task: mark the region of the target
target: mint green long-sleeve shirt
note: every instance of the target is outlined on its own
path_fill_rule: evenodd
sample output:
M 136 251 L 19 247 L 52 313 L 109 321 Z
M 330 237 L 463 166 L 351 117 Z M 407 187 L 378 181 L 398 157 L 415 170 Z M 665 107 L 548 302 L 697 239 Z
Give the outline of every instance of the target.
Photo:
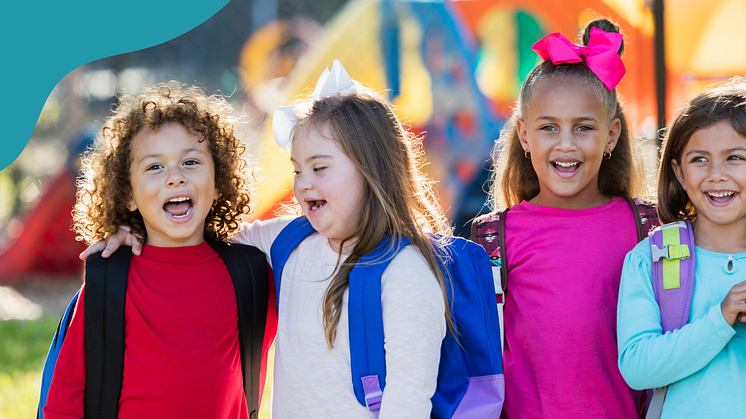
M 720 305 L 734 284 L 746 280 L 746 252 L 729 255 L 696 248 L 695 286 L 688 325 L 663 335 L 660 320 L 660 309 L 655 299 L 651 277 L 651 263 L 649 239 L 645 239 L 626 255 L 620 289 L 617 323 L 620 371 L 629 385 L 636 389 L 654 388 L 670 385 L 661 418 L 727 418 L 746 417 L 746 324 L 737 322 L 732 328 L 724 319 Z M 728 256 L 733 256 L 733 266 L 728 271 Z

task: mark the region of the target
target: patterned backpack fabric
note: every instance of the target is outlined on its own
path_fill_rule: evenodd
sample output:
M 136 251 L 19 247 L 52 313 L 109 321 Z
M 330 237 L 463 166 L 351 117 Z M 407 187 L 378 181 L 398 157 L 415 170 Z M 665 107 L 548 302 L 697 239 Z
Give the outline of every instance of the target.
M 495 277 L 497 293 L 507 291 L 507 264 L 502 255 L 504 246 L 504 226 L 505 214 L 509 209 L 502 209 L 495 212 L 481 216 L 472 222 L 471 239 L 484 247 L 490 257 L 493 267 L 493 271 L 500 277 Z M 635 213 L 638 226 L 638 241 L 647 237 L 648 233 L 660 224 L 657 215 L 656 205 L 653 201 L 637 198 L 625 197 Z

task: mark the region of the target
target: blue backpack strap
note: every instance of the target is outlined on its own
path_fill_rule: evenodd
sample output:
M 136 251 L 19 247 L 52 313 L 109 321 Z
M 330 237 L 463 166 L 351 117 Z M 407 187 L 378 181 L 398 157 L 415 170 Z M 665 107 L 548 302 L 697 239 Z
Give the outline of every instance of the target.
M 681 328 L 688 323 L 694 287 L 694 273 L 696 262 L 696 255 L 694 243 L 693 228 L 689 220 L 664 225 L 654 230 L 650 237 L 652 265 L 652 282 L 656 300 L 660 308 L 662 329 L 663 333 Z
M 74 312 L 80 292 L 80 290 L 78 290 L 69 304 L 59 323 L 44 364 L 41 382 L 41 390 L 37 413 L 37 418 L 44 419 L 43 409 L 46 404 L 48 394 L 57 360 Z
M 377 244 L 373 251 L 363 256 L 352 270 L 349 277 L 348 317 L 352 380 L 356 398 L 361 404 L 367 406 L 372 417 L 377 417 L 385 384 L 386 373 L 381 295 L 381 276 L 398 251 L 410 243 L 409 239 L 403 238 L 392 245 L 392 239 L 388 237 Z
M 310 222 L 304 215 L 295 219 L 285 226 L 273 242 L 270 249 L 270 255 L 275 282 L 275 287 L 277 302 L 277 306 L 279 311 L 279 305 L 281 278 L 284 266 L 293 250 L 306 238 L 315 232 Z

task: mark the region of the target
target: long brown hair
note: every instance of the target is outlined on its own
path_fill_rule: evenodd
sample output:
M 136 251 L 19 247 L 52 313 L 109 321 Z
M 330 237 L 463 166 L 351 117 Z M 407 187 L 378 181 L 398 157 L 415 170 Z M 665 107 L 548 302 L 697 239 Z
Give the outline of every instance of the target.
M 313 130 L 321 133 L 326 125 L 341 149 L 353 162 L 364 178 L 366 191 L 366 205 L 360 209 L 360 220 L 358 229 L 342 241 L 339 250 L 339 259 L 324 297 L 323 313 L 327 344 L 333 348 L 343 303 L 343 296 L 349 285 L 349 274 L 359 259 L 374 248 L 388 234 L 395 242 L 402 237 L 407 237 L 426 259 L 442 290 L 446 308 L 446 319 L 449 329 L 453 330 L 446 290 L 448 279 L 442 268 L 443 262 L 438 252 L 447 242 L 452 230 L 434 194 L 431 181 L 419 170 L 422 164 L 421 143 L 400 121 L 389 102 L 368 88 L 350 95 L 335 95 L 313 102 L 307 112 L 300 116 L 294 136 L 304 131 Z M 351 254 L 342 262 L 342 250 L 346 242 L 355 243 Z
M 539 181 L 530 159 L 525 158 L 517 130 L 517 121 L 523 119 L 528 113 L 535 91 L 546 87 L 547 83 L 578 82 L 592 90 L 603 104 L 610 122 L 617 117 L 621 124 L 621 131 L 611 159 L 602 161 L 599 171 L 598 186 L 600 193 L 609 196 L 628 196 L 642 187 L 641 174 L 636 167 L 632 141 L 630 139 L 626 116 L 616 90 L 609 91 L 602 82 L 584 63 L 554 65 L 549 59 L 534 67 L 523 83 L 513 113 L 504 126 L 493 150 L 493 161 L 495 161 L 491 175 L 491 186 L 488 196 L 488 204 L 492 210 L 504 207 L 510 207 L 523 201 L 532 199 L 539 194 Z M 621 33 L 619 26 L 603 17 L 592 21 L 586 27 L 582 36 L 583 44 L 587 46 L 591 28 L 596 27 L 607 32 Z M 619 49 L 619 55 L 623 54 L 624 44 Z
M 746 78 L 736 77 L 723 84 L 718 85 L 707 91 L 700 93 L 682 108 L 667 131 L 662 147 L 663 151 L 660 163 L 658 183 L 658 215 L 662 223 L 667 223 L 696 218 L 696 208 L 692 205 L 686 192 L 678 181 L 672 166 L 672 161 L 676 161 L 681 165 L 681 159 L 683 151 L 694 133 L 699 130 L 710 126 L 721 121 L 726 121 L 742 137 L 746 138 Z
M 80 240 L 84 240 L 89 244 L 104 239 L 105 235 L 115 233 L 119 226 L 128 226 L 134 234 L 146 240 L 147 234 L 140 211 L 129 212 L 126 204 L 131 195 L 130 171 L 132 140 L 144 129 L 156 130 L 167 123 L 180 124 L 190 133 L 199 135 L 208 144 L 215 166 L 215 186 L 220 196 L 214 203 L 205 220 L 204 234 L 206 239 L 224 240 L 237 232 L 241 220 L 240 215 L 249 212 L 250 191 L 249 168 L 243 156 L 246 148 L 236 135 L 236 117 L 232 116 L 233 109 L 224 97 L 218 95 L 208 96 L 203 89 L 173 81 L 144 88 L 137 96 L 121 93 L 118 97 L 119 103 L 105 121 L 93 144 L 83 155 L 73 216 L 73 228 Z

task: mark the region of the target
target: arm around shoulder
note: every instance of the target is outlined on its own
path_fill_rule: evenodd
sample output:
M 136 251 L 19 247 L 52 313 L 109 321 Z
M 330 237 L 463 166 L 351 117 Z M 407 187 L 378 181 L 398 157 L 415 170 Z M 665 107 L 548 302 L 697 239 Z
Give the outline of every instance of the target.
M 248 245 L 256 247 L 264 253 L 269 261 L 269 256 L 272 243 L 286 225 L 287 226 L 295 217 L 281 217 L 268 220 L 256 220 L 250 223 L 241 223 L 238 233 L 230 239 L 231 242 Z

